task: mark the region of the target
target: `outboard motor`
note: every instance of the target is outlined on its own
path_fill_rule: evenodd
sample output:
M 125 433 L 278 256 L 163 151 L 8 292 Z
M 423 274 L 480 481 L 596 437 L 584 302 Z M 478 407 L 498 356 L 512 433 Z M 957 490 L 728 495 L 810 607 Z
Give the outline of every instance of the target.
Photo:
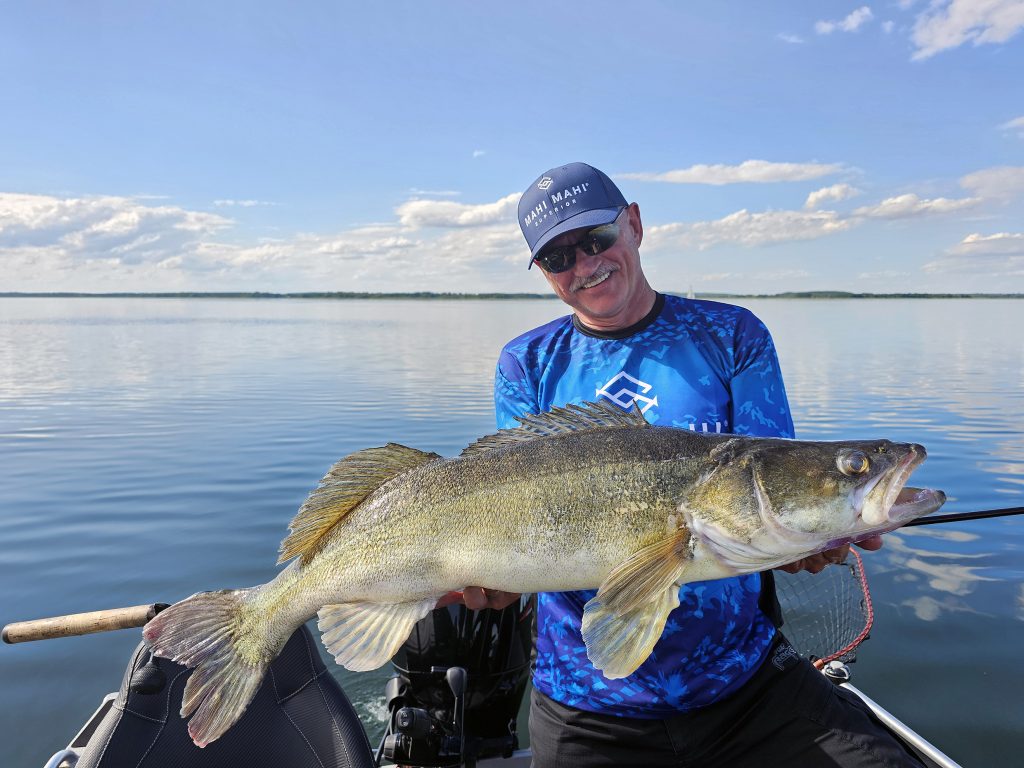
M 113 704 L 94 727 L 76 762 L 68 762 L 76 768 L 99 768 L 188 766 L 194 768 L 233 766 L 260 767 L 373 768 L 371 746 L 353 707 L 323 663 L 310 632 L 304 625 L 289 639 L 279 656 L 271 662 L 262 684 L 242 717 L 221 737 L 203 749 L 196 747 L 187 733 L 187 723 L 179 714 L 183 690 L 190 670 L 165 658 L 154 658 L 145 642 L 137 646 Z
M 524 598 L 503 610 L 471 611 L 460 603 L 436 610 L 419 622 L 392 662 L 398 674 L 387 683 L 386 698 L 390 716 L 389 728 L 380 749 L 386 759 L 408 766 L 473 766 L 479 758 L 509 756 L 518 748 L 517 717 L 528 680 L 531 657 L 535 598 Z

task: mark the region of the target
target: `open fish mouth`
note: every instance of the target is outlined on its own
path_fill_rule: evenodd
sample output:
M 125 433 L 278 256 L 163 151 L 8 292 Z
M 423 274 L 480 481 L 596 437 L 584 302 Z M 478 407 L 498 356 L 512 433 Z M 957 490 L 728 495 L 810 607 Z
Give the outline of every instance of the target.
M 872 536 L 889 533 L 901 527 L 911 520 L 930 514 L 940 508 L 946 502 L 946 495 L 942 490 L 925 489 L 913 487 L 901 487 L 898 491 L 892 505 L 887 512 L 887 521 L 881 524 L 865 528 L 852 535 L 833 539 L 826 543 L 822 549 L 830 549 L 845 544 L 863 540 Z
M 892 530 L 908 520 L 936 510 L 941 503 L 929 510 L 926 495 L 925 489 L 906 489 L 905 485 L 910 476 L 928 455 L 922 445 L 914 444 L 896 467 L 870 481 L 855 491 L 853 501 L 858 513 L 858 521 L 862 526 L 874 530 Z
M 899 491 L 893 504 L 888 511 L 889 520 L 898 525 L 936 511 L 946 500 L 945 493 L 939 490 L 917 488 L 906 486 Z

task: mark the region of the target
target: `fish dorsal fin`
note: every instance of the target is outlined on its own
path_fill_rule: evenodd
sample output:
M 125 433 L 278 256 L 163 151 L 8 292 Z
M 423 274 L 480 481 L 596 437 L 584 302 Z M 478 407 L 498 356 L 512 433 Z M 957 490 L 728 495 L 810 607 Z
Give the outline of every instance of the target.
M 289 526 L 290 532 L 280 546 L 279 564 L 301 555 L 303 564 L 307 563 L 320 548 L 331 529 L 370 494 L 386 482 L 408 471 L 441 458 L 439 454 L 425 452 L 390 442 L 385 446 L 360 450 L 345 457 L 334 464 L 302 505 Z
M 650 427 L 635 400 L 632 409 L 627 411 L 610 402 L 586 402 L 581 405 L 571 404 L 564 407 L 556 407 L 545 413 L 517 417 L 521 427 L 501 430 L 497 433 L 481 438 L 462 450 L 462 456 L 477 454 L 523 442 L 545 437 L 579 431 L 618 427 Z

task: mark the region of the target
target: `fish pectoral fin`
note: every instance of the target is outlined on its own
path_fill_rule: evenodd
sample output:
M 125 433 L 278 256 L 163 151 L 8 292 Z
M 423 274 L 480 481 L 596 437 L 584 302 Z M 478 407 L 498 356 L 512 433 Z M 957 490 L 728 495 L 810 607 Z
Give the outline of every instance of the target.
M 281 544 L 278 565 L 301 554 L 303 564 L 307 563 L 321 548 L 328 534 L 344 517 L 370 494 L 386 482 L 406 472 L 441 458 L 440 454 L 424 452 L 398 444 L 390 443 L 385 446 L 358 451 L 343 458 L 334 464 L 302 505 L 289 526 L 290 533 Z
M 612 570 L 600 586 L 597 597 L 619 613 L 629 612 L 659 596 L 668 585 L 678 581 L 681 569 L 691 558 L 689 550 L 690 535 L 686 528 L 679 528 L 670 535 L 642 548 Z
M 689 534 L 685 529 L 679 529 L 670 536 L 640 550 L 611 572 L 595 596 L 585 606 L 582 623 L 582 634 L 590 661 L 609 679 L 625 678 L 646 660 L 663 631 L 669 613 L 679 605 L 679 586 L 688 557 Z
M 657 598 L 630 611 L 623 613 L 615 612 L 597 596 L 588 601 L 584 610 L 582 625 L 582 634 L 590 661 L 606 678 L 617 679 L 629 676 L 647 659 L 662 633 L 669 613 L 679 605 L 679 587 L 673 584 L 670 588 L 663 590 Z
M 428 615 L 438 601 L 439 595 L 418 601 L 403 603 L 376 603 L 366 602 L 348 603 L 323 606 L 318 613 L 318 626 L 325 646 L 339 664 L 352 671 L 367 671 L 379 668 L 388 662 L 408 638 L 416 622 Z

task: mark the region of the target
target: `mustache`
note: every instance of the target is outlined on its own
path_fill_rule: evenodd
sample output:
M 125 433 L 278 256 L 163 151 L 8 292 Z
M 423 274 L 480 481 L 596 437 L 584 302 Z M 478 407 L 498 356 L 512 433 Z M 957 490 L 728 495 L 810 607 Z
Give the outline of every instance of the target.
M 605 264 L 600 264 L 591 274 L 585 277 L 575 277 L 569 288 L 570 292 L 574 292 L 580 290 L 594 281 L 618 271 L 618 267 L 613 265 Z

